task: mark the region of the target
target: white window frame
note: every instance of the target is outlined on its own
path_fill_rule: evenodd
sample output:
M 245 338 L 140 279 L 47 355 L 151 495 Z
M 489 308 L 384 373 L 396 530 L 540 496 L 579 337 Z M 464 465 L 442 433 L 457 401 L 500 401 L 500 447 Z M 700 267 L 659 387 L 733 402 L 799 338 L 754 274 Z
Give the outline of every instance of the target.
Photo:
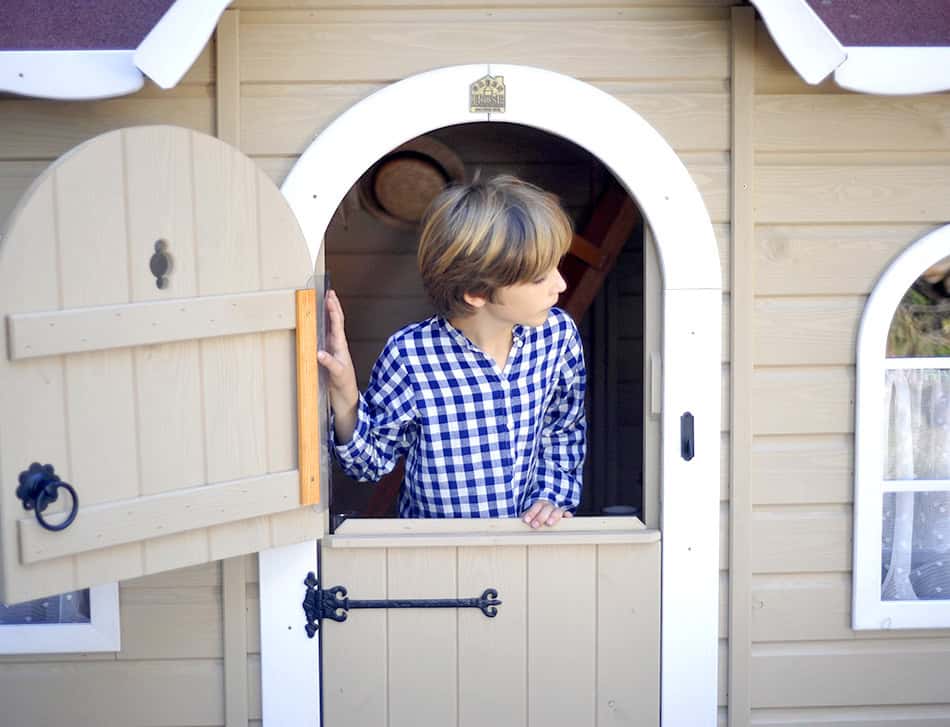
M 663 278 L 662 297 L 663 343 L 661 494 L 662 501 L 661 630 L 661 726 L 715 727 L 717 721 L 719 589 L 719 482 L 721 375 L 720 352 L 721 270 L 717 243 L 703 199 L 683 163 L 662 136 L 630 107 L 593 86 L 561 74 L 532 67 L 502 64 L 474 64 L 427 71 L 387 86 L 352 106 L 318 135 L 291 170 L 281 188 L 305 234 L 317 278 L 324 274 L 323 236 L 337 206 L 362 173 L 386 153 L 412 138 L 442 127 L 472 122 L 495 121 L 519 123 L 553 133 L 580 145 L 606 164 L 634 198 L 654 235 Z M 472 113 L 468 93 L 470 84 L 486 74 L 503 77 L 508 92 L 505 112 Z M 695 418 L 696 456 L 685 460 L 680 447 L 681 417 L 687 411 Z M 270 649 L 270 628 L 262 618 L 262 654 Z M 280 698 L 263 695 L 265 723 L 271 718 L 267 708 Z M 313 724 L 308 715 L 298 714 L 292 725 Z M 302 651 L 301 669 L 312 661 L 308 651 Z
M 852 627 L 857 630 L 950 627 L 950 600 L 883 601 L 881 592 L 883 496 L 886 492 L 917 491 L 950 491 L 950 480 L 884 481 L 885 452 L 881 444 L 885 415 L 882 394 L 886 370 L 901 368 L 950 368 L 950 357 L 934 358 L 886 358 L 886 341 L 893 316 L 906 292 L 924 271 L 950 254 L 950 225 L 945 225 L 913 243 L 886 270 L 870 295 L 861 320 L 856 351 L 855 460 L 853 578 Z
M 121 650 L 120 637 L 120 620 L 118 583 L 90 587 L 90 623 L 0 625 L 0 654 L 8 655 L 23 654 L 89 652 L 117 652 Z

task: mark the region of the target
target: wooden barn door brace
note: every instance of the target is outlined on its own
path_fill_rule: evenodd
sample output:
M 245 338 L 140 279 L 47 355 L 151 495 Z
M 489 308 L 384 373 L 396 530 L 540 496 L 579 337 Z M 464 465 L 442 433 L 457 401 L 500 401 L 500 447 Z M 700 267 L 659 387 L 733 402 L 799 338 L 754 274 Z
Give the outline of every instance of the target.
M 311 639 L 319 629 L 321 620 L 327 618 L 340 622 L 346 621 L 348 609 L 369 608 L 479 608 L 484 615 L 491 618 L 497 615 L 497 607 L 502 603 L 495 588 L 487 588 L 479 598 L 453 599 L 352 600 L 347 597 L 347 590 L 343 585 L 321 590 L 314 573 L 310 572 L 304 582 L 307 587 L 307 593 L 302 604 L 307 617 L 306 632 Z

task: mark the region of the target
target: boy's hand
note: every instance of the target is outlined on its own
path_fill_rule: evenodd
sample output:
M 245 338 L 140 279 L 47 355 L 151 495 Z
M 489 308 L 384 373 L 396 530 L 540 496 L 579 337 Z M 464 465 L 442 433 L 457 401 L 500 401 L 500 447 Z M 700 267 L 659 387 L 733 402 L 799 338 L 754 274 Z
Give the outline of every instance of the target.
M 553 503 L 542 500 L 538 500 L 522 515 L 523 522 L 530 525 L 533 528 L 538 528 L 542 525 L 552 526 L 557 524 L 563 518 L 573 518 L 573 513 L 567 510 L 557 507 Z
M 354 366 L 351 359 L 345 334 L 343 310 L 335 291 L 331 290 L 326 293 L 325 303 L 328 315 L 328 329 L 326 333 L 325 349 L 318 350 L 318 361 L 325 369 L 329 375 L 328 392 L 334 415 L 334 426 L 338 442 L 342 444 L 350 440 L 356 423 L 356 412 L 359 396 Z

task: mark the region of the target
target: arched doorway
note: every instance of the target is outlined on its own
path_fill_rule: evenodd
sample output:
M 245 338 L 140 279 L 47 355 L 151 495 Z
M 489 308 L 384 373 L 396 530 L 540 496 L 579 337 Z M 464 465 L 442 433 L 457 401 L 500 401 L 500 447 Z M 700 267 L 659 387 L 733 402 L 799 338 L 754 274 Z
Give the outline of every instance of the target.
M 438 128 L 477 121 L 505 121 L 535 127 L 568 139 L 600 159 L 636 200 L 652 232 L 658 252 L 663 282 L 661 513 L 662 541 L 661 713 L 663 725 L 715 725 L 717 696 L 719 525 L 720 331 L 721 282 L 717 247 L 707 211 L 685 167 L 662 137 L 629 107 L 592 86 L 562 75 L 524 66 L 477 64 L 451 67 L 416 75 L 379 91 L 348 110 L 316 138 L 289 174 L 282 189 L 300 221 L 317 274 L 324 272 L 322 238 L 335 209 L 363 172 L 390 150 L 415 137 Z M 505 95 L 504 111 L 473 111 L 469 87 L 486 77 L 504 79 Z

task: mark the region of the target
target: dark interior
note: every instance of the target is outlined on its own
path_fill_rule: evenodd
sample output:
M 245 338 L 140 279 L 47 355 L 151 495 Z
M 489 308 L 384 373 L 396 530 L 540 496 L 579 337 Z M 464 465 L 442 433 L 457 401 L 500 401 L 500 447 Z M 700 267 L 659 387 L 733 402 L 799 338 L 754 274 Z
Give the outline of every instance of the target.
M 352 188 L 336 212 L 326 233 L 327 270 L 345 308 L 347 332 L 361 390 L 365 386 L 372 364 L 389 336 L 403 325 L 433 314 L 414 266 L 420 201 L 451 181 L 511 173 L 557 195 L 575 224 L 577 255 L 568 253 L 560 267 L 569 287 L 560 304 L 579 319 L 588 370 L 587 408 L 589 429 L 584 488 L 578 515 L 641 514 L 643 506 L 643 325 L 644 231 L 639 211 L 604 165 L 582 148 L 562 138 L 531 127 L 495 122 L 449 126 L 413 140 L 376 163 Z M 378 484 L 354 482 L 333 465 L 330 504 L 334 526 L 347 517 L 394 517 L 399 471 Z

